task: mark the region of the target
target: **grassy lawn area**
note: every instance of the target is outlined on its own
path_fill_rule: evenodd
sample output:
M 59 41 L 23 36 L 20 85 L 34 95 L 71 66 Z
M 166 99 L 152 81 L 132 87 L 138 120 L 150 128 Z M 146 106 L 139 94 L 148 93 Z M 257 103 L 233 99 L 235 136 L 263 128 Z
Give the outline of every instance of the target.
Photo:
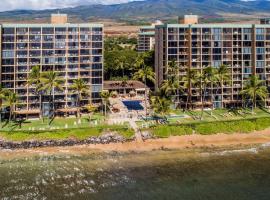
M 128 139 L 129 138 L 130 138 L 134 135 L 134 131 L 129 127 L 125 125 L 116 125 L 112 126 L 106 125 L 97 125 L 99 126 L 84 128 L 62 129 L 47 131 L 4 131 L 0 132 L 0 138 L 2 138 L 6 140 L 15 141 L 19 141 L 40 140 L 55 140 L 72 139 L 76 139 L 81 140 L 86 139 L 92 136 L 99 136 L 103 134 L 104 132 L 109 131 L 114 131 Z
M 194 133 L 204 135 L 210 135 L 220 133 L 230 134 L 235 133 L 251 133 L 249 132 L 264 130 L 270 128 L 270 115 L 266 116 L 249 117 L 240 119 L 235 119 L 225 120 L 227 119 L 216 121 L 199 121 L 188 123 L 181 123 L 183 124 L 176 123 L 172 123 L 165 125 L 157 125 L 144 129 L 149 131 L 153 134 L 158 137 L 165 138 L 171 136 L 189 135 Z
M 81 124 L 76 123 L 78 121 L 76 117 L 68 118 L 55 118 L 49 127 L 49 121 L 48 119 L 44 119 L 44 123 L 42 120 L 30 120 L 22 121 L 21 125 L 20 129 L 20 124 L 18 119 L 17 122 L 12 122 L 6 125 L 4 121 L 2 124 L 3 126 L 2 130 L 6 131 L 27 130 L 46 130 L 55 129 L 76 128 L 86 128 L 95 125 L 102 125 L 104 120 L 104 116 L 100 114 L 97 114 L 93 115 L 90 123 L 88 116 L 83 116 L 81 119 Z
M 104 118 L 102 114 L 96 114 L 92 116 L 90 123 L 88 116 L 82 116 L 80 125 L 76 122 L 79 121 L 75 118 L 55 118 L 49 127 L 49 122 L 46 118 L 44 122 L 41 120 L 26 120 L 21 123 L 21 129 L 18 122 L 12 122 L 8 124 L 2 123 L 3 127 L 0 132 L 0 139 L 2 138 L 7 140 L 16 141 L 39 140 L 58 140 L 69 139 L 71 138 L 81 140 L 86 139 L 92 136 L 98 136 L 102 135 L 105 131 L 114 131 L 126 138 L 130 138 L 134 135 L 134 131 L 130 128 L 128 124 L 120 125 L 109 126 L 104 123 Z

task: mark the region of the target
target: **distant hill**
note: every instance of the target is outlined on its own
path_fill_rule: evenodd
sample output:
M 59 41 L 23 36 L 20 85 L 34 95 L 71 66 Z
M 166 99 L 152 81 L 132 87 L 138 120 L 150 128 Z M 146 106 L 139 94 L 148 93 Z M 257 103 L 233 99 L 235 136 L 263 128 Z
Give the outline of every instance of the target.
M 92 5 L 82 6 L 57 10 L 58 11 L 77 17 L 83 20 L 88 20 L 92 18 L 99 18 L 124 19 L 141 19 L 168 18 L 190 13 L 202 15 L 215 15 L 222 12 L 227 13 L 243 13 L 270 12 L 270 2 L 267 0 L 258 0 L 252 1 L 242 0 L 146 0 L 144 1 L 138 1 L 127 3 L 112 5 Z M 0 19 L 7 19 L 13 18 L 30 19 L 48 17 L 52 12 L 56 12 L 56 10 L 44 10 L 40 11 L 20 10 L 15 10 L 17 11 L 0 12 Z

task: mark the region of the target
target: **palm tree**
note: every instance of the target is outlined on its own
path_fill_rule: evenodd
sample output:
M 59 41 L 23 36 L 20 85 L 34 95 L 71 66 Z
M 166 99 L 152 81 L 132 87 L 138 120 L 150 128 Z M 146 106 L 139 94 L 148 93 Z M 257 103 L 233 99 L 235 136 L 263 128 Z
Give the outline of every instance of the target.
M 9 107 L 9 124 L 10 122 L 14 117 L 14 113 L 16 104 L 17 104 L 18 98 L 16 94 L 17 93 L 11 92 L 13 91 L 8 91 L 5 98 L 5 103 L 3 104 L 7 107 Z
M 209 67 L 204 68 L 201 73 L 197 73 L 196 76 L 196 77 L 198 81 L 196 84 L 199 86 L 201 99 L 201 104 L 202 102 L 201 109 L 201 113 L 200 120 L 204 119 L 203 118 L 204 108 L 205 103 L 206 91 L 210 83 L 212 84 L 214 73 L 214 72 L 213 68 L 209 66 Z
M 153 70 L 150 66 L 147 66 L 143 64 L 141 69 L 140 69 L 134 74 L 133 79 L 138 80 L 140 80 L 144 82 L 145 88 L 145 110 L 146 118 L 148 113 L 147 108 L 147 81 L 152 81 L 150 82 L 155 83 L 155 74 Z
M 167 96 L 176 95 L 177 91 L 178 90 L 179 90 L 180 85 L 178 81 L 174 78 L 171 78 L 164 80 L 160 88 L 162 92 L 163 91 L 166 95 Z
M 42 97 L 43 91 L 41 89 L 41 76 L 40 67 L 38 66 L 34 66 L 31 70 L 29 74 L 28 83 L 29 86 L 35 86 L 35 92 L 38 97 L 39 95 L 40 103 L 40 116 L 42 119 L 43 120 Z
M 190 108 L 192 94 L 191 91 L 192 86 L 196 84 L 197 82 L 196 71 L 193 69 L 187 68 L 186 73 L 187 74 L 183 77 L 182 81 L 184 82 L 183 89 L 184 87 L 187 91 L 187 95 L 186 108 L 185 108 L 186 110 Z
M 59 90 L 63 90 L 62 85 L 64 81 L 63 79 L 59 77 L 58 73 L 51 71 L 46 71 L 48 72 L 43 72 L 40 79 L 41 81 L 41 85 L 40 90 L 45 91 L 48 95 L 49 93 L 50 99 L 50 107 L 49 112 L 51 116 L 51 119 L 53 119 L 54 117 L 55 112 L 54 105 L 54 99 L 53 92 L 55 89 Z M 53 121 L 51 120 L 50 124 Z
M 167 113 L 168 114 L 170 110 L 171 100 L 172 99 L 164 97 L 158 96 L 153 96 L 151 99 L 151 104 L 153 109 L 155 113 L 161 115 L 164 119 Z
M 89 88 L 85 81 L 83 79 L 79 78 L 79 79 L 74 80 L 72 85 L 71 86 L 72 91 L 76 93 L 77 97 L 77 116 L 80 121 L 81 115 L 81 106 L 82 96 L 84 95 L 88 95 L 89 93 Z
M 91 124 L 93 112 L 94 114 L 97 110 L 97 107 L 96 106 L 92 104 L 89 104 L 83 107 L 88 111 L 89 119 L 89 124 Z
M 223 96 L 224 90 L 223 92 L 224 88 L 223 90 L 224 86 L 224 84 L 229 82 L 231 80 L 231 76 L 228 68 L 226 65 L 221 65 L 218 69 L 217 67 L 216 75 L 216 79 L 218 84 L 221 88 L 221 94 L 222 108 L 224 107 Z
M 265 81 L 261 80 L 260 80 L 258 76 L 252 75 L 245 83 L 244 87 L 240 94 L 241 94 L 246 98 L 250 98 L 252 102 L 252 111 L 253 113 L 257 105 L 257 101 L 258 99 L 263 100 L 265 100 L 267 96 L 268 92 L 267 88 L 265 85 Z
M 0 127 L 2 127 L 1 123 L 2 125 L 2 108 L 3 104 L 2 106 L 4 100 L 6 99 L 7 93 L 10 92 L 6 89 L 4 89 L 0 84 Z
M 107 114 L 107 106 L 109 103 L 109 99 L 111 95 L 109 91 L 105 90 L 103 90 L 100 94 L 100 95 L 102 99 L 103 106 L 104 112 L 105 118 Z
M 125 56 L 122 55 L 118 57 L 119 58 L 115 60 L 116 65 L 116 69 L 117 69 L 122 71 L 122 75 L 124 78 L 125 73 L 125 69 L 127 62 L 126 64 L 126 60 Z
M 172 93 L 175 93 L 176 97 L 177 95 L 178 103 L 180 103 L 180 90 L 182 93 L 183 89 L 183 87 L 184 86 L 180 85 L 179 68 L 179 65 L 175 62 L 177 61 L 173 60 L 169 62 L 167 69 L 167 81 L 166 79 L 164 83 L 166 88 L 166 84 L 168 87 L 170 83 L 171 85 Z M 176 101 L 175 99 L 174 101 Z

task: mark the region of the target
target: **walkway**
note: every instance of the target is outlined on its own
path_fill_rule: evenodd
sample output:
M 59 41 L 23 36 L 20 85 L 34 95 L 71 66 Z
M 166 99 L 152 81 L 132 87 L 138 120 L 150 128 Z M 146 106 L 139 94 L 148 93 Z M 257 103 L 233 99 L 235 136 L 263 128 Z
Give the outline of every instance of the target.
M 131 129 L 132 127 L 135 132 L 135 136 L 136 140 L 140 142 L 143 141 L 142 137 L 141 132 L 136 123 L 134 120 L 129 120 L 129 122 L 131 127 Z

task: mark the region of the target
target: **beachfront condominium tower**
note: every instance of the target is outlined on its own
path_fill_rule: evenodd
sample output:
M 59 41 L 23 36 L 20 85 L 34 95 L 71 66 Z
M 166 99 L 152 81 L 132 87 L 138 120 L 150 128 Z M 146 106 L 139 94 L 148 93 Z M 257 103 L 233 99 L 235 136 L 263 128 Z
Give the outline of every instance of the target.
M 155 40 L 155 25 L 163 24 L 162 23 L 162 22 L 158 20 L 150 26 L 144 26 L 140 27 L 138 35 L 138 46 L 137 51 L 141 53 L 149 51 L 154 50 Z
M 82 105 L 99 102 L 100 98 L 99 94 L 102 89 L 103 79 L 103 25 L 86 23 L 78 24 L 72 24 L 67 22 L 67 15 L 61 14 L 53 14 L 51 20 L 50 24 L 0 24 L 1 36 L 1 83 L 3 87 L 15 92 L 19 98 L 16 107 L 16 114 L 21 115 L 36 116 L 40 115 L 41 105 L 43 109 L 43 114 L 48 114 L 50 97 L 46 94 L 42 95 L 42 100 L 40 95 L 37 95 L 35 86 L 28 84 L 29 74 L 34 66 L 39 66 L 41 72 L 55 71 L 63 81 L 62 90 L 53 89 L 52 92 L 53 99 L 55 103 L 54 108 L 58 113 L 71 113 L 75 111 L 77 97 L 75 93 L 71 88 L 73 81 L 77 79 L 83 79 L 89 87 L 89 95 L 84 97 L 82 101 Z
M 230 79 L 221 87 L 214 84 L 209 84 L 207 88 L 204 96 L 201 96 L 200 88 L 195 85 L 191 85 L 191 90 L 186 92 L 190 92 L 191 96 L 191 103 L 193 108 L 197 108 L 201 107 L 203 101 L 205 106 L 212 107 L 226 107 L 241 106 L 244 102 L 240 92 L 243 89 L 245 80 L 252 75 L 257 75 L 261 80 L 265 80 L 267 85 L 269 85 L 270 79 L 270 29 L 269 20 L 261 20 L 261 24 L 199 24 L 196 17 L 192 16 L 190 20 L 186 17 L 182 20 L 182 24 L 166 24 L 156 26 L 155 62 L 156 80 L 156 89 L 160 88 L 161 84 L 167 77 L 167 68 L 170 62 L 175 61 L 179 67 L 179 81 L 183 80 L 182 77 L 186 76 L 187 72 L 192 69 L 201 73 L 203 69 L 209 66 L 219 68 L 222 64 L 228 67 Z M 179 104 L 185 104 L 187 100 L 187 94 L 179 97 Z M 265 103 L 269 106 L 269 97 Z

